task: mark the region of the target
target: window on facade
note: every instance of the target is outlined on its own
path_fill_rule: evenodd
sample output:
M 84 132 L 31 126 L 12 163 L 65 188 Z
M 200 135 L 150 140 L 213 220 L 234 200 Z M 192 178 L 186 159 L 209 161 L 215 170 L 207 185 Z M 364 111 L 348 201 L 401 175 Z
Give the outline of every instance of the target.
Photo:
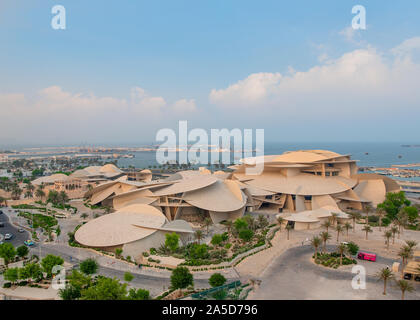
M 330 176 L 330 172 L 326 172 L 325 174 L 326 176 Z

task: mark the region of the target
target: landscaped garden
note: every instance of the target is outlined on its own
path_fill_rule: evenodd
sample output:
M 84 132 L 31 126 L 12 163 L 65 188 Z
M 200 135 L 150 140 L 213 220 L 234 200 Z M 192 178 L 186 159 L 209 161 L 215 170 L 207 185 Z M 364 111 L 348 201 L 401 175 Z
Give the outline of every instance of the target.
M 179 237 L 176 233 L 167 234 L 165 243 L 158 248 L 152 248 L 147 252 L 142 255 L 147 258 L 148 262 L 159 264 L 160 260 L 149 257 L 150 255 L 159 256 L 172 256 L 172 257 L 185 260 L 181 265 L 192 266 L 216 265 L 233 260 L 237 256 L 253 249 L 263 246 L 268 242 L 267 235 L 270 229 L 274 229 L 277 225 L 270 225 L 265 217 L 261 215 L 256 219 L 249 215 L 231 222 L 229 221 L 225 222 L 227 231 L 223 233 L 213 235 L 209 244 L 200 242 L 204 236 L 204 232 L 200 230 L 195 231 L 195 237 L 196 241 L 179 247 Z
M 35 230 L 40 228 L 44 235 L 48 236 L 50 241 L 52 239 L 52 232 L 55 232 L 57 236 L 60 235 L 61 231 L 60 227 L 59 227 L 57 219 L 51 216 L 46 215 L 42 214 L 38 214 L 22 211 L 18 213 L 18 216 L 22 217 L 26 219 L 28 224 L 33 230 L 33 236 L 34 240 L 39 240 Z
M 342 265 L 346 265 L 357 264 L 356 260 L 350 257 L 348 257 L 344 255 L 339 255 L 341 254 L 336 252 L 328 253 L 322 253 L 318 252 L 316 257 L 315 259 L 315 255 L 313 255 L 314 261 L 316 264 L 320 264 L 326 267 L 334 268 L 335 269 Z

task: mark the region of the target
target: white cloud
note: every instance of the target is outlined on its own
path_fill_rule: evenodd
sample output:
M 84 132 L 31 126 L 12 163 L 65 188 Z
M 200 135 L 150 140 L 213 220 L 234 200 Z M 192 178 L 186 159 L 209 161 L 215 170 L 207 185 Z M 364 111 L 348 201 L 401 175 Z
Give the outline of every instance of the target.
M 196 104 L 194 99 L 183 99 L 176 101 L 172 107 L 175 112 L 183 113 L 186 112 L 193 112 L 197 111 Z
M 132 88 L 128 98 L 117 98 L 108 96 L 99 97 L 91 93 L 74 93 L 66 91 L 57 85 L 41 89 L 35 96 L 27 96 L 22 93 L 0 93 L 0 116 L 3 124 L 0 128 L 1 143 L 17 141 L 31 141 L 36 136 L 40 141 L 49 142 L 56 138 L 60 143 L 63 139 L 85 141 L 94 138 L 112 139 L 116 136 L 127 136 L 131 138 L 141 132 L 141 138 L 145 133 L 152 137 L 155 133 L 153 129 L 168 125 L 169 121 L 173 121 L 177 117 L 167 117 L 163 115 L 195 110 L 195 100 L 181 99 L 169 105 L 164 98 L 159 96 L 153 96 L 140 87 Z
M 306 112 L 312 113 L 329 111 L 346 110 L 343 112 L 362 112 L 379 111 L 398 105 L 399 108 L 415 108 L 420 102 L 420 95 L 417 83 L 420 76 L 420 65 L 406 59 L 387 59 L 385 55 L 370 47 L 366 49 L 359 49 L 345 54 L 338 58 L 315 66 L 306 71 L 296 72 L 290 75 L 283 75 L 279 73 L 255 73 L 223 89 L 212 89 L 209 96 L 211 102 L 222 108 L 256 108 L 260 111 L 264 109 L 281 112 L 285 115 Z M 411 48 L 417 46 L 417 41 L 412 41 L 402 46 Z M 402 52 L 400 45 L 399 47 L 398 52 Z
M 345 28 L 338 32 L 339 35 L 342 36 L 345 41 L 354 45 L 360 46 L 368 44 L 362 39 L 361 33 L 366 31 L 365 30 L 357 29 L 357 30 L 352 27 L 353 26 L 349 26 Z
M 391 53 L 392 53 L 397 56 L 401 57 L 402 56 L 410 56 L 412 52 L 416 50 L 420 50 L 420 37 L 414 37 L 404 41 L 399 45 L 392 49 L 391 48 Z
M 231 85 L 225 89 L 221 89 L 219 90 L 213 89 L 210 94 L 210 100 L 216 104 L 220 104 L 236 105 L 239 107 L 260 103 L 267 99 L 276 88 L 283 78 L 283 76 L 279 73 L 255 73 L 250 75 L 245 79 Z

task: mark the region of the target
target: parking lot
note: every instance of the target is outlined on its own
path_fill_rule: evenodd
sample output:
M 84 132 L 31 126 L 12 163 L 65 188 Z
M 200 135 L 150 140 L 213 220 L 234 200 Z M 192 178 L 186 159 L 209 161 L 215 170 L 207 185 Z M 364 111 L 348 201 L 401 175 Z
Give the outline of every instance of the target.
M 0 223 L 4 223 L 4 227 L 0 227 L 0 234 L 1 234 L 0 238 L 4 238 L 1 236 L 3 236 L 8 233 L 13 235 L 12 239 L 10 240 L 1 240 L 4 242 L 10 242 L 16 247 L 23 245 L 25 240 L 30 239 L 29 234 L 27 231 L 21 232 L 23 233 L 18 232 L 18 228 L 17 228 L 11 224 L 8 217 L 4 211 L 8 209 L 1 208 L 2 212 L 4 213 L 0 214 Z
M 397 300 L 401 299 L 401 291 L 395 286 L 395 281 L 391 280 L 388 285 L 387 295 L 383 296 L 383 281 L 378 280 L 375 274 L 382 268 L 392 265 L 393 260 L 378 256 L 377 262 L 362 261 L 358 259 L 358 265 L 364 266 L 366 270 L 366 288 L 356 290 L 352 288 L 352 280 L 355 275 L 351 271 L 351 266 L 346 266 L 336 270 L 316 265 L 310 260 L 313 253 L 313 247 L 306 245 L 290 249 L 273 261 L 261 276 L 261 285 L 252 293 L 247 297 L 250 299 L 260 299 L 264 300 L 277 299 L 308 299 L 312 300 L 323 299 L 359 299 L 363 300 L 368 299 L 393 299 Z M 420 283 L 411 281 L 416 291 L 410 293 L 406 293 L 406 299 L 420 299 Z M 395 276 L 399 279 L 398 275 Z

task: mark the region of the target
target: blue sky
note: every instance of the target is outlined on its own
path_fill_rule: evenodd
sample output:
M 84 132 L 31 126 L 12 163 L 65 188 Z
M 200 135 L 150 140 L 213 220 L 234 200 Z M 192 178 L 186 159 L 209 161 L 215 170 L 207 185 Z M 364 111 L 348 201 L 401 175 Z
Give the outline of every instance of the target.
M 416 91 L 405 90 L 408 81 L 417 74 L 393 69 L 396 59 L 390 52 L 407 40 L 414 39 L 404 57 L 417 66 L 418 38 L 420 34 L 420 2 L 416 1 L 269 1 L 192 1 L 80 1 L 76 0 L 46 1 L 4 1 L 0 2 L 0 96 L 0 113 L 11 125 L 1 128 L 0 144 L 27 143 L 126 142 L 151 141 L 160 127 L 176 127 L 176 120 L 188 119 L 193 127 L 265 128 L 267 140 L 300 141 L 353 141 L 412 141 L 420 133 L 413 118 L 420 116 L 418 95 L 404 100 Z M 340 58 L 353 51 L 379 67 L 370 71 L 389 76 L 402 73 L 399 83 L 382 84 L 379 77 L 366 84 L 370 89 L 363 98 L 368 106 L 377 108 L 365 114 L 366 108 L 361 108 L 358 119 L 348 111 L 348 99 L 341 101 L 343 91 L 337 88 L 321 88 L 316 97 L 304 94 L 312 80 L 317 86 L 316 75 L 303 83 L 283 84 L 285 76 L 340 62 Z M 367 30 L 348 33 L 352 17 L 351 8 L 357 4 L 365 5 L 367 13 Z M 50 25 L 52 6 L 60 4 L 66 8 L 66 30 L 53 30 Z M 326 117 L 314 116 L 316 109 L 335 116 L 328 129 L 314 123 Z M 256 81 L 252 81 L 241 90 L 229 87 L 246 79 L 252 74 L 261 74 Z M 351 97 L 359 90 L 352 80 L 339 78 L 336 82 L 343 81 Z M 262 87 L 265 93 L 248 99 L 249 86 Z M 400 88 L 384 101 L 382 93 L 393 87 Z M 402 109 L 400 113 L 415 115 L 407 119 L 392 112 L 394 108 Z M 18 118 L 28 125 L 18 130 L 14 118 Z M 133 90 L 138 93 L 135 88 L 142 88 L 134 103 Z M 296 95 L 283 94 L 289 86 Z M 112 133 L 103 126 L 112 126 L 116 131 Z M 213 95 L 212 90 L 228 90 Z M 358 64 L 357 58 L 345 62 Z M 383 72 L 382 63 L 391 69 Z M 266 80 L 277 74 L 282 74 L 273 80 Z M 248 106 L 243 106 L 247 100 L 254 101 Z M 338 134 L 330 135 L 331 130 L 338 130 Z M 265 121 L 262 113 L 272 118 Z M 359 50 L 372 53 L 368 57 Z M 78 104 L 71 113 L 72 103 Z M 48 110 L 41 109 L 45 105 L 51 106 Z M 75 126 L 80 130 L 76 133 L 72 130 Z M 53 137 L 50 131 L 59 131 Z M 331 111 L 334 105 L 340 110 Z

